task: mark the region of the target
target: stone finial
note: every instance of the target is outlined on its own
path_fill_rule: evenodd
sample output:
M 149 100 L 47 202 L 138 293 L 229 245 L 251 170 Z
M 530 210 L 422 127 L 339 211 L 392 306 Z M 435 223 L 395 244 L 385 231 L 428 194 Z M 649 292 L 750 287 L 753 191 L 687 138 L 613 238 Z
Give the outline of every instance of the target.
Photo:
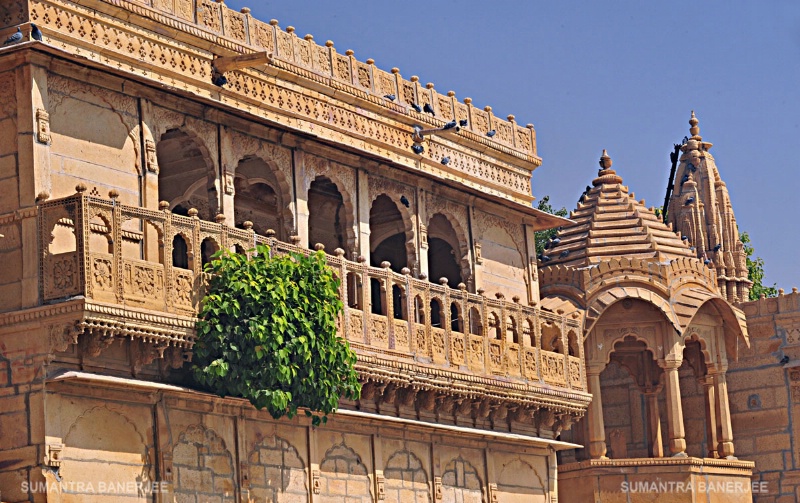
M 391 69 L 391 73 L 394 74 L 398 74 L 400 70 L 399 69 L 398 67 L 394 67 Z
M 312 34 L 307 34 L 304 36 L 304 40 L 311 42 L 313 42 L 314 38 Z
M 241 13 L 246 15 L 249 14 L 250 14 L 251 10 L 249 7 L 242 7 L 240 11 Z
M 334 255 L 340 258 L 344 256 L 346 252 L 345 251 L 344 249 L 340 248 L 336 248 L 333 253 L 334 253 Z
M 374 65 L 375 62 L 373 58 L 369 58 L 364 62 L 369 65 Z
M 276 19 L 271 19 L 269 22 L 269 24 L 273 26 L 277 26 L 279 23 L 280 22 Z
M 265 233 L 265 236 L 269 238 L 274 238 L 276 235 L 276 231 L 273 229 L 267 229 Z
M 111 189 L 108 194 L 109 196 L 112 200 L 116 200 L 119 196 L 120 195 L 118 191 L 115 189 Z
M 462 282 L 457 285 L 457 288 L 462 291 L 466 291 L 467 287 L 466 284 L 465 284 Z
M 366 262 L 366 257 L 362 256 L 364 255 L 359 255 L 356 260 L 357 260 L 357 262 L 362 264 Z
M 325 249 L 325 248 L 324 244 L 320 243 L 316 243 L 313 248 L 317 251 L 324 251 Z
M 296 246 L 297 244 L 298 246 L 301 240 L 301 239 L 299 235 L 293 235 L 289 237 L 290 243 Z
M 225 222 L 226 218 L 224 214 L 221 213 L 217 213 L 219 214 L 215 215 L 214 219 L 216 223 L 221 224 Z
M 602 169 L 610 169 L 613 163 L 613 162 L 609 155 L 608 154 L 606 149 L 603 149 L 603 151 L 599 161 L 599 163 Z
M 252 229 L 254 225 L 254 223 L 253 222 L 248 220 L 249 221 L 244 221 L 242 224 L 243 229 L 248 230 L 248 231 Z
M 83 183 L 81 182 L 75 186 L 76 193 L 80 194 L 84 193 L 87 189 L 87 186 Z
M 428 277 L 429 276 L 425 273 L 423 272 L 419 274 L 419 279 L 422 280 L 426 280 Z
M 447 286 L 449 282 L 448 278 L 444 277 L 442 277 L 439 279 L 439 283 L 443 286 Z
M 196 208 L 189 208 L 187 212 L 188 216 L 194 218 L 195 218 L 198 216 L 199 212 Z
M 518 295 L 515 295 L 512 297 L 512 301 L 515 303 L 519 303 L 521 299 L 522 298 Z
M 159 210 L 163 211 L 167 211 L 169 208 L 170 204 L 168 201 L 164 200 L 163 200 L 159 202 L 158 206 Z
M 622 180 L 611 167 L 613 162 L 608 154 L 606 149 L 604 149 L 599 161 L 600 169 L 598 173 L 598 177 L 594 179 L 592 183 L 595 187 L 604 184 L 621 184 Z
M 381 267 L 385 269 L 389 269 L 391 267 L 391 263 L 388 261 L 382 261 L 380 265 Z
M 702 137 L 700 135 L 699 121 L 696 116 L 694 111 L 692 109 L 691 113 L 691 117 L 689 121 L 690 126 L 690 133 L 692 136 L 691 138 L 698 141 L 702 141 Z
M 505 298 L 505 295 L 501 292 L 497 292 L 496 291 L 495 296 L 498 300 L 501 300 Z
M 36 197 L 36 202 L 38 203 L 43 202 L 50 198 L 50 194 L 45 191 L 41 191 Z
M 463 101 L 465 104 L 470 105 L 472 102 L 473 101 L 471 97 L 465 97 Z
M 295 32 L 295 27 L 291 26 L 287 26 L 285 31 L 290 34 Z
M 478 294 L 482 296 L 484 295 L 485 291 L 486 290 L 482 288 L 478 288 L 477 291 Z
M 332 47 L 334 46 L 334 42 L 332 40 L 328 40 L 325 42 L 325 46 L 328 47 Z
M 451 90 L 450 89 L 447 93 L 447 96 L 452 98 L 453 97 L 456 95 L 455 91 Z
M 411 270 L 407 267 L 405 267 L 401 269 L 401 274 L 407 276 L 411 274 Z
M 345 51 L 345 55 L 349 56 L 353 56 L 354 55 L 354 51 L 352 49 L 348 49 Z

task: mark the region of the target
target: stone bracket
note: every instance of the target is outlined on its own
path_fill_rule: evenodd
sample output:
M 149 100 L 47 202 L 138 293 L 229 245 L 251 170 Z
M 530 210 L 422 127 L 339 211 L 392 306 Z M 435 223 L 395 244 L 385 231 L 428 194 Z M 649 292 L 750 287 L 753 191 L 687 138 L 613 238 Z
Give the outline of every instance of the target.
M 62 443 L 50 443 L 45 445 L 45 455 L 44 464 L 49 467 L 59 469 L 62 463 L 61 458 L 62 452 L 64 447 Z

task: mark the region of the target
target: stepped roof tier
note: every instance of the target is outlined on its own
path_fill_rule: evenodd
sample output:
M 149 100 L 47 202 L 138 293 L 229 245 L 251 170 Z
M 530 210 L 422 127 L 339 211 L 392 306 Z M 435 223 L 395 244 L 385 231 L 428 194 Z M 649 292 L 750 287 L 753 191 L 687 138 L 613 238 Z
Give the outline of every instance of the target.
M 652 258 L 659 262 L 667 262 L 677 258 L 694 256 L 689 246 L 657 217 L 652 209 L 645 208 L 644 201 L 637 201 L 626 185 L 622 185 L 622 179 L 611 167 L 613 162 L 604 149 L 600 162 L 601 169 L 569 218 L 576 222 L 563 228 L 549 245 L 540 259 L 541 266 L 546 268 L 557 264 L 572 267 L 588 267 L 612 257 L 624 257 L 641 259 Z
M 619 301 L 639 300 L 650 304 L 660 311 L 679 335 L 686 332 L 705 305 L 710 304 L 732 329 L 733 336 L 726 340 L 729 355 L 737 355 L 737 336 L 747 342 L 747 328 L 743 313 L 725 301 L 719 290 L 715 271 L 696 257 L 689 244 L 660 220 L 652 209 L 646 208 L 622 182 L 622 178 L 611 168 L 612 161 L 604 149 L 600 162 L 600 171 L 570 216 L 575 222 L 560 230 L 539 259 L 541 302 L 543 308 L 584 317 L 584 332 L 587 336 L 606 310 Z

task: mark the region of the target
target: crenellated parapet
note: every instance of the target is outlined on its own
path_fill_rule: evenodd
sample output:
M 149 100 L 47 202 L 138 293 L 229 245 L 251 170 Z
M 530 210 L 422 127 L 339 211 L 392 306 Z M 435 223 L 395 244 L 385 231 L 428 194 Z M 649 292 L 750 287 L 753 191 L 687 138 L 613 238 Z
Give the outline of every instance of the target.
M 74 3 L 60 0 L 18 0 L 0 22 L 9 26 L 33 21 L 44 34 L 43 42 L 25 42 L 12 48 L 32 47 L 104 69 L 142 83 L 183 93 L 200 102 L 243 115 L 248 119 L 274 124 L 331 142 L 346 150 L 357 150 L 405 169 L 499 199 L 528 206 L 532 200 L 529 174 L 540 165 L 533 125 L 520 126 L 512 115 L 504 119 L 495 116 L 490 107 L 476 108 L 469 97 L 459 101 L 453 91 L 439 93 L 432 83 L 424 84 L 415 76 L 405 79 L 395 67 L 390 72 L 378 68 L 371 59 L 359 61 L 351 51 L 339 52 L 330 41 L 321 46 L 309 35 L 301 38 L 291 26 L 283 30 L 275 20 L 267 24 L 252 17 L 247 9 L 236 13 L 223 3 L 206 0 L 148 0 L 140 2 L 121 0 L 80 0 Z M 225 71 L 226 84 L 220 87 L 212 83 L 214 58 L 239 56 L 264 51 L 269 64 Z M 412 151 L 414 126 L 437 129 L 454 120 L 466 122 L 444 134 L 424 137 L 422 153 Z M 14 31 L 14 27 L 0 30 L 0 35 Z

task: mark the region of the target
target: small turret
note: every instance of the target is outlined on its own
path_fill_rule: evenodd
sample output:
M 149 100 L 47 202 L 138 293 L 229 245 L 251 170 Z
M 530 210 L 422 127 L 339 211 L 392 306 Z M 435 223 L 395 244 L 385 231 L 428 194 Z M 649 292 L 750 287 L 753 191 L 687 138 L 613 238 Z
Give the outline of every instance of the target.
M 748 278 L 745 255 L 726 185 L 721 179 L 713 157 L 709 151 L 713 144 L 703 140 L 700 134 L 699 121 L 692 110 L 690 121 L 690 136 L 681 149 L 681 155 L 669 204 L 668 217 L 674 228 L 682 235 L 686 236 L 696 255 L 708 266 L 716 269 L 720 291 L 732 304 L 748 300 L 751 283 Z

